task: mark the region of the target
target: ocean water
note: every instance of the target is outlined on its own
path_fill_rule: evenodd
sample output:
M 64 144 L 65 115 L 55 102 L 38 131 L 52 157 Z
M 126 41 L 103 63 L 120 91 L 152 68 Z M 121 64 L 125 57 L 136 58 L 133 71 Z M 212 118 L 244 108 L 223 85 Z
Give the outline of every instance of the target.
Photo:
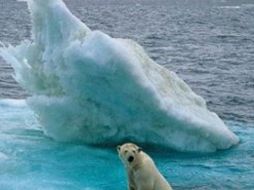
M 118 157 L 115 147 L 90 147 L 82 144 L 60 143 L 56 142 L 45 136 L 32 111 L 27 106 L 24 100 L 9 100 L 0 100 L 0 116 L 1 122 L 0 127 L 1 131 L 0 136 L 0 190 L 7 190 L 25 189 L 32 190 L 36 189 L 69 190 L 99 190 L 110 189 L 115 190 L 126 189 L 126 178 L 123 166 Z M 253 126 L 233 121 L 227 123 L 235 133 L 241 137 L 241 143 L 236 147 L 229 150 L 206 154 L 201 154 L 179 153 L 153 147 L 144 146 L 143 149 L 152 156 L 161 172 L 171 184 L 173 188 L 178 190 L 191 189 L 205 190 L 212 189 L 244 189 L 249 190 L 254 188 L 253 179 L 254 172 L 253 168 L 254 154 L 253 150 L 254 144 L 252 139 L 254 134 Z
M 175 189 L 254 189 L 253 177 L 254 169 L 253 135 L 254 107 L 254 77 L 253 73 L 254 49 L 254 26 L 254 6 L 251 1 L 206 1 L 202 0 L 184 1 L 163 0 L 154 2 L 147 0 L 133 1 L 129 0 L 121 2 L 111 0 L 103 1 L 83 1 L 65 1 L 70 10 L 92 29 L 99 29 L 115 37 L 136 39 L 156 62 L 174 71 L 189 84 L 194 91 L 206 99 L 209 109 L 216 112 L 241 139 L 241 144 L 229 150 L 210 154 L 201 154 L 179 153 L 162 149 L 150 148 L 145 146 L 144 149 L 153 157 L 159 168 Z M 0 101 L 0 169 L 0 189 L 119 189 L 124 189 L 126 185 L 126 179 L 123 168 L 118 158 L 114 148 L 89 147 L 82 144 L 58 143 L 45 136 L 34 114 L 22 99 L 29 96 L 12 78 L 13 69 L 1 59 L 0 64 L 0 95 L 3 100 Z M 8 0 L 0 0 L 0 41 L 6 43 L 17 44 L 22 40 L 30 37 L 31 25 L 27 8 L 25 3 Z

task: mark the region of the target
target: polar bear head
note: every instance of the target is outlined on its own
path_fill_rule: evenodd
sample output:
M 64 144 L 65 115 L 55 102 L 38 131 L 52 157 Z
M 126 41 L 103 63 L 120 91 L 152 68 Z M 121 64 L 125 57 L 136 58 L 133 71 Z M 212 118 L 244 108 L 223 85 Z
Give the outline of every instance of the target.
M 136 145 L 132 143 L 125 143 L 127 144 L 119 145 L 118 144 L 117 149 L 119 156 L 123 163 L 126 167 L 131 167 L 135 166 L 138 162 L 139 155 L 142 150 L 141 148 Z

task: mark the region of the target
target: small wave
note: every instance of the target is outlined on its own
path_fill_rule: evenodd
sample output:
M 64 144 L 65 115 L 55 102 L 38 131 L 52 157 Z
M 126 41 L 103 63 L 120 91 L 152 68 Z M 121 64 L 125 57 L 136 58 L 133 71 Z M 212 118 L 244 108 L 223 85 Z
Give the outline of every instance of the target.
M 7 160 L 9 157 L 5 154 L 1 152 L 0 153 L 0 161 L 3 160 Z
M 240 6 L 221 6 L 218 8 L 223 9 L 240 9 L 242 7 Z
M 229 38 L 236 38 L 241 37 L 239 35 L 231 34 L 219 34 L 215 36 L 218 38 L 224 39 Z
M 243 4 L 242 7 L 245 8 L 254 8 L 254 4 Z
M 241 4 L 243 5 L 238 6 L 240 5 L 234 6 L 221 6 L 218 8 L 223 9 L 239 9 L 244 8 L 245 9 L 254 8 L 254 4 Z

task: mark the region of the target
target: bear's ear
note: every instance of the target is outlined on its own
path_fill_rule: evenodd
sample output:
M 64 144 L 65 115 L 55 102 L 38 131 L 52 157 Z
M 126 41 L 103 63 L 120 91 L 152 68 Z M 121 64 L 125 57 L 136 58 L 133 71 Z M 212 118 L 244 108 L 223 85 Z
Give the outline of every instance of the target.
M 138 147 L 137 151 L 140 152 L 142 151 L 142 148 L 140 147 Z
M 119 144 L 117 147 L 117 151 L 120 152 L 121 148 L 121 146 Z

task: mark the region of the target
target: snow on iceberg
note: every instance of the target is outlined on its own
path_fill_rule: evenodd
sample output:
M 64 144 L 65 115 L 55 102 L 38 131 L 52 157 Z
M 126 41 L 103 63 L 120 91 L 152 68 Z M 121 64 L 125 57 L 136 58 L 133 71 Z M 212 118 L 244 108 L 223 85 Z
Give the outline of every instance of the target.
M 29 105 L 35 112 L 47 135 L 59 141 L 79 141 L 90 144 L 113 144 L 128 140 L 138 143 L 148 143 L 160 145 L 182 151 L 191 151 L 210 152 L 231 147 L 239 141 L 238 137 L 228 129 L 220 118 L 214 113 L 209 111 L 204 100 L 193 92 L 188 85 L 173 72 L 162 67 L 150 59 L 142 47 L 132 40 L 126 39 L 115 39 L 99 31 L 92 31 L 69 11 L 61 0 L 27 0 L 31 12 L 32 22 L 32 41 L 25 41 L 16 47 L 9 46 L 1 48 L 1 54 L 7 62 L 11 63 L 15 70 L 15 78 L 22 86 L 30 92 L 32 96 L 28 98 Z

